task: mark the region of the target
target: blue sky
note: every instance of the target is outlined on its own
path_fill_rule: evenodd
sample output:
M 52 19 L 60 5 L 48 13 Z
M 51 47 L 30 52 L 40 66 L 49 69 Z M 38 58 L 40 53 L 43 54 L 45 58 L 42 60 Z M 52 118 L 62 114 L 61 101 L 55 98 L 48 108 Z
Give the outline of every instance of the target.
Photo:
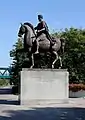
M 6 67 L 10 65 L 11 61 L 9 54 L 9 51 L 13 48 L 13 44 L 16 42 L 18 37 L 17 34 L 19 28 L 20 22 L 24 22 L 26 21 L 31 22 L 34 26 L 36 25 L 38 21 L 37 20 L 37 16 L 38 14 L 42 14 L 44 16 L 44 20 L 47 22 L 50 29 L 50 30 L 55 29 L 59 29 L 57 30 L 64 28 L 73 26 L 74 27 L 78 27 L 76 28 L 83 27 L 84 29 L 85 23 L 85 0 L 1 0 L 0 3 L 0 67 Z

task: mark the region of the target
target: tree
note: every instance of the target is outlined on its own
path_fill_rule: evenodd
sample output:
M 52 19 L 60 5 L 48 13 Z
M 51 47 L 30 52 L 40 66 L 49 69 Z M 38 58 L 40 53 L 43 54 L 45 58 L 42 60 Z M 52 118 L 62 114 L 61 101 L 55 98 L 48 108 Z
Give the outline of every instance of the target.
M 62 56 L 63 65 L 62 69 L 67 69 L 69 72 L 69 79 L 71 83 L 76 82 L 85 82 L 85 76 L 84 72 L 85 68 L 85 30 L 83 29 L 79 29 L 73 28 L 67 29 L 67 28 L 63 31 L 59 31 L 52 34 L 52 36 L 60 37 L 64 37 L 66 40 L 65 52 Z M 16 76 L 16 75 L 18 76 L 19 71 L 22 69 L 23 65 L 24 65 L 25 68 L 25 65 L 25 64 L 22 63 L 25 63 L 27 67 L 29 67 L 31 64 L 31 56 L 30 58 L 28 54 L 21 52 L 23 53 L 18 53 L 18 57 L 17 59 L 16 50 L 19 49 L 23 48 L 23 43 L 22 41 L 24 40 L 18 39 L 18 42 L 15 43 L 14 47 L 15 48 L 10 51 L 10 55 L 13 59 L 13 75 Z M 46 68 L 50 68 L 51 56 L 51 54 L 45 54 L 41 55 L 41 54 L 39 55 L 35 55 L 35 65 L 34 67 L 36 68 L 40 68 L 44 66 Z M 29 58 L 30 61 L 29 64 L 28 63 L 29 62 L 23 61 L 26 59 L 24 58 Z M 56 69 L 57 65 L 56 63 L 55 67 Z M 18 82 L 15 80 L 16 82 L 14 84 Z M 28 65 L 30 65 L 28 66 L 27 65 Z
M 71 83 L 76 82 L 85 82 L 85 76 L 84 72 L 85 66 L 85 59 L 84 61 L 85 57 L 85 30 L 83 29 L 69 28 L 71 29 L 65 29 L 65 31 L 60 33 L 61 35 L 62 36 L 66 38 L 66 43 L 65 52 L 63 56 L 63 68 L 67 68 L 70 74 L 69 78 Z
M 19 71 L 21 70 L 21 66 L 20 66 L 21 65 L 20 62 L 18 62 L 18 58 L 20 58 L 20 53 L 18 53 L 18 56 L 17 55 L 16 52 L 18 49 L 22 49 L 23 48 L 23 39 L 19 38 L 15 44 L 15 45 L 13 45 L 14 48 L 10 51 L 10 56 L 13 59 L 13 63 L 12 63 L 12 70 L 11 70 L 11 74 L 10 75 L 11 75 L 11 79 L 10 81 L 12 85 L 12 83 L 15 84 L 15 85 L 19 83 Z M 17 57 L 19 57 L 17 58 Z

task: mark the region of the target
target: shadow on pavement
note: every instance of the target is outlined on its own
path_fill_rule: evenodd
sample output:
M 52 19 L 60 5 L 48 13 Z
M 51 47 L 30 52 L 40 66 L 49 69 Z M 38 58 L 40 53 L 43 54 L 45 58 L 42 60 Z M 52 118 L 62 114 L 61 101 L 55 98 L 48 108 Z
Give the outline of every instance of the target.
M 19 105 L 19 101 L 17 100 L 0 100 L 0 104 L 13 105 Z
M 12 88 L 10 87 L 3 87 L 1 88 L 0 89 L 0 104 L 14 105 L 19 105 L 19 101 L 14 99 L 17 98 L 13 96 L 12 92 Z
M 12 88 L 0 88 L 0 94 L 12 94 Z
M 59 107 L 59 108 L 48 107 L 46 108 L 35 108 L 27 110 L 23 110 L 9 111 L 2 111 L 11 117 L 1 116 L 0 115 L 0 120 L 10 120 L 8 119 L 13 120 L 85 120 L 85 108 L 68 108 L 64 107 L 66 108 Z

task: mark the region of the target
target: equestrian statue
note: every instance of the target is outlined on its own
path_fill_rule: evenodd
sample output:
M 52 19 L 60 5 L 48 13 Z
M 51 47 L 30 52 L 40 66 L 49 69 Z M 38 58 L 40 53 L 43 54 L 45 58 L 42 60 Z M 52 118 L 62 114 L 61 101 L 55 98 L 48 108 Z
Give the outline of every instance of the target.
M 49 52 L 55 55 L 55 59 L 52 64 L 52 68 L 54 68 L 54 66 L 58 59 L 60 60 L 60 67 L 62 67 L 62 62 L 61 58 L 58 53 L 58 52 L 61 48 L 63 53 L 64 52 L 65 40 L 64 38 L 60 38 L 52 37 L 49 33 L 49 31 L 47 23 L 43 20 L 43 16 L 42 15 L 38 15 L 38 18 L 39 22 L 37 26 L 36 27 L 32 27 L 34 26 L 30 23 L 29 22 L 25 22 L 23 25 L 21 22 L 21 25 L 19 29 L 18 36 L 21 37 L 22 37 L 23 34 L 24 36 L 24 49 L 31 53 L 32 57 L 32 64 L 30 68 L 33 68 L 34 64 L 34 54 L 43 53 Z

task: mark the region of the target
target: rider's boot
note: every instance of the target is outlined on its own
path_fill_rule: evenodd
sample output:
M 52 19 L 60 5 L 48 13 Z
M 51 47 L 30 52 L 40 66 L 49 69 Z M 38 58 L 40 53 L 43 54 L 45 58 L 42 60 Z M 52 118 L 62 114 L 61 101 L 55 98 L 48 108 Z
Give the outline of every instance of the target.
M 37 40 L 37 49 L 35 53 L 33 54 L 38 54 L 39 52 L 39 44 Z
M 38 48 L 37 48 L 36 52 L 33 54 L 38 54 L 39 53 Z

